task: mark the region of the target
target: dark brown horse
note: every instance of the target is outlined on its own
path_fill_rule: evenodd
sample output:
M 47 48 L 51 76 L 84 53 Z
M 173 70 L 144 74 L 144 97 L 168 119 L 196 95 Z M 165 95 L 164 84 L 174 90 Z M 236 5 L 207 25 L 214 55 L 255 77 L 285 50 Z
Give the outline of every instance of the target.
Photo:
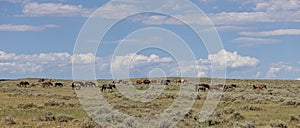
M 22 81 L 18 84 L 16 84 L 20 87 L 26 87 L 24 88 L 29 87 L 29 85 L 30 85 L 28 81 Z
M 207 84 L 196 84 L 195 87 L 195 91 L 197 91 L 201 90 L 205 92 L 206 91 L 210 89 L 210 86 Z
M 55 83 L 54 86 L 57 87 L 63 87 L 63 84 L 61 83 Z
M 42 87 L 45 88 L 49 88 L 54 85 L 53 84 L 52 82 L 44 82 L 43 84 L 42 82 Z
M 149 80 L 143 80 L 143 83 L 146 84 L 150 84 L 152 82 Z
M 107 88 L 108 90 L 109 88 L 110 92 L 114 90 L 112 89 L 117 87 L 116 86 L 113 82 L 112 84 L 103 84 L 102 87 L 101 91 L 104 92 Z
M 40 82 L 44 82 L 46 80 L 43 78 L 41 78 L 37 81 Z
M 253 89 L 263 89 L 263 88 L 267 89 L 267 86 L 263 84 L 255 84 L 257 85 L 253 85 Z
M 237 87 L 236 84 L 228 84 L 230 85 L 225 85 L 224 87 L 224 91 L 228 90 L 229 89 L 233 89 Z

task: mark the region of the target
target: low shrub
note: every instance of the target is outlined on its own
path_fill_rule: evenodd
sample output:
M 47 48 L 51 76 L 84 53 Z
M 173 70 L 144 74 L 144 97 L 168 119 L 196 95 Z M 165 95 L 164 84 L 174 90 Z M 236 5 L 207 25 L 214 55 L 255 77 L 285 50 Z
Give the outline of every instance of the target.
M 234 113 L 236 111 L 232 108 L 227 108 L 223 110 L 224 114 L 228 114 L 227 115 Z
M 123 121 L 125 122 L 125 126 L 128 127 L 133 128 L 137 128 L 137 124 L 136 120 L 135 120 L 131 118 L 127 118 Z
M 82 123 L 81 126 L 83 128 L 100 128 L 100 126 L 90 118 L 85 118 Z
M 299 120 L 299 118 L 294 116 L 290 116 L 290 121 L 293 122 L 298 122 Z
M 55 116 L 55 120 L 59 122 L 68 122 L 73 120 L 75 118 L 65 115 L 57 115 L 59 116 Z
M 264 109 L 262 108 L 257 106 L 249 105 L 244 105 L 246 106 L 242 106 L 241 109 L 241 110 L 252 111 L 259 111 Z
M 71 96 L 62 96 L 61 99 L 68 100 L 69 100 L 73 97 Z
M 76 107 L 81 105 L 77 103 L 76 103 L 69 103 L 68 106 L 71 107 Z
M 47 111 L 41 119 L 41 121 L 55 121 L 55 115 L 51 112 Z
M 16 123 L 12 117 L 9 116 L 7 117 L 2 118 L 2 123 L 8 125 L 12 125 L 16 124 Z
M 218 118 L 211 118 L 205 121 L 206 123 L 206 125 L 211 126 L 219 125 L 225 122 L 223 121 L 225 120 Z
M 240 128 L 255 128 L 255 124 L 247 122 L 237 122 L 235 125 L 235 127 Z
M 300 101 L 299 100 L 291 99 L 287 99 L 282 103 L 285 105 L 296 106 L 300 106 Z
M 269 122 L 270 126 L 276 128 L 288 128 L 288 127 L 287 123 L 281 120 L 273 120 Z
M 43 105 L 48 106 L 62 106 L 66 103 L 64 102 L 57 102 L 53 100 L 50 100 L 48 101 Z
M 45 112 L 43 116 L 36 119 L 36 120 L 43 121 L 51 121 L 64 122 L 68 122 L 73 120 L 74 118 L 67 115 L 62 115 L 64 114 L 57 115 L 57 116 L 52 113 L 53 112 L 48 111 L 46 112 Z
M 19 105 L 18 103 L 18 108 L 24 109 L 37 108 L 38 106 L 36 104 L 32 103 L 20 103 Z
M 238 121 L 243 120 L 246 118 L 239 113 L 240 112 L 236 112 L 232 114 L 230 118 L 235 121 Z

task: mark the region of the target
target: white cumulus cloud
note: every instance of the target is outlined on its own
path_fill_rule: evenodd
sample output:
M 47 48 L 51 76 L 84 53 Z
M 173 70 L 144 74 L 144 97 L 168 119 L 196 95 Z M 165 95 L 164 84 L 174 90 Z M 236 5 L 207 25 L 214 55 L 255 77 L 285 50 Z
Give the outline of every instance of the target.
M 7 24 L 3 24 L 1 25 L 0 26 L 0 31 L 18 31 L 22 32 L 29 31 L 40 31 L 50 28 L 56 28 L 60 26 L 50 24 L 42 26 L 38 26 L 26 25 L 17 25 Z
M 112 63 L 112 67 L 116 69 L 117 70 L 121 70 L 127 68 L 128 65 L 130 69 L 131 68 L 138 67 L 143 67 L 149 65 L 159 64 L 172 62 L 172 58 L 170 57 L 159 57 L 159 56 L 155 54 L 151 54 L 150 56 L 141 55 L 132 53 L 122 56 L 115 56 Z
M 111 4 L 107 4 L 103 6 L 98 10 L 97 11 L 96 16 L 107 19 L 116 19 L 122 17 L 127 16 L 133 13 L 133 12 L 137 12 L 139 10 L 138 7 L 137 7 L 133 4 L 113 4 L 109 3 Z
M 239 37 L 234 39 L 231 41 L 238 43 L 240 43 L 242 47 L 243 46 L 252 46 L 262 44 L 272 44 L 280 42 L 280 40 L 269 38 L 265 38 L 249 37 Z
M 94 54 L 90 53 L 86 53 L 88 54 L 77 54 L 73 55 L 73 59 L 72 57 L 73 61 L 73 64 L 91 64 L 96 61 L 94 60 L 96 59 Z
M 270 36 L 275 36 L 290 35 L 300 35 L 300 29 L 281 29 L 277 30 L 270 31 L 256 32 L 242 32 L 238 33 L 241 35 L 248 36 L 259 36 L 263 37 Z
M 224 50 L 222 50 L 216 54 L 212 54 L 208 56 L 208 61 L 209 59 L 212 63 L 213 64 L 221 66 L 224 66 L 232 68 L 247 67 L 254 67 L 258 65 L 259 61 L 258 59 L 251 57 L 247 56 L 243 56 L 239 55 L 235 50 L 235 52 L 231 52 Z M 224 57 L 226 61 L 224 63 Z
M 0 51 L 0 67 L 1 71 L 0 72 L 4 74 L 8 73 L 11 74 L 16 74 L 37 73 L 41 73 L 51 71 L 56 72 L 54 71 L 59 71 L 66 72 L 66 70 L 62 71 L 62 69 L 66 69 L 71 67 L 72 62 L 72 58 L 74 60 L 74 64 L 89 64 L 93 62 L 95 56 L 93 54 L 89 53 L 88 54 L 70 55 L 71 54 L 65 52 L 59 53 L 50 53 L 28 54 L 22 54 L 18 55 L 14 53 L 7 53 L 3 51 Z
M 273 78 L 277 77 L 277 73 L 284 71 L 292 71 L 293 69 L 293 67 L 283 63 L 274 63 L 276 64 L 272 64 L 272 67 L 271 65 L 268 71 L 267 70 L 266 77 L 269 78 Z
M 283 0 L 285 1 L 281 0 L 264 0 L 254 1 L 255 0 L 251 1 L 255 3 L 255 10 L 266 11 L 282 11 L 282 10 L 284 11 L 299 10 L 300 8 L 299 9 L 300 1 L 298 0 Z
M 85 8 L 81 5 L 71 5 L 59 3 L 40 3 L 34 2 L 32 3 L 26 3 L 22 11 L 25 16 L 82 16 L 86 17 L 90 15 L 94 10 L 95 9 Z

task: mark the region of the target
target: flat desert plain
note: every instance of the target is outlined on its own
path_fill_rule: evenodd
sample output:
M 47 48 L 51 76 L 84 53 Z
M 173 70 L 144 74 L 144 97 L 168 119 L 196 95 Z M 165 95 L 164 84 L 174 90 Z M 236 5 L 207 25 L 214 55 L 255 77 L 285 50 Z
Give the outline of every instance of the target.
M 222 94 L 219 102 L 213 113 L 203 122 L 199 122 L 199 114 L 209 92 L 214 90 L 211 89 L 206 91 L 200 90 L 197 95 L 194 103 L 192 107 L 186 115 L 173 127 L 184 127 L 193 128 L 208 127 L 225 128 L 229 127 L 246 128 L 274 127 L 279 128 L 295 127 L 300 128 L 300 81 L 292 80 L 249 80 L 227 79 L 225 84 L 235 84 L 236 88 L 225 89 Z M 28 79 L 5 80 L 0 80 L 0 108 L 1 128 L 65 128 L 73 127 L 86 128 L 102 127 L 90 118 L 83 108 L 79 101 L 76 91 L 78 91 L 71 88 L 72 80 L 61 80 L 55 79 L 52 83 L 62 83 L 63 87 L 56 87 L 44 88 L 38 78 L 26 78 Z M 174 82 L 177 78 L 170 78 L 171 82 L 165 86 L 163 92 L 150 102 L 139 102 L 122 96 L 116 88 L 111 92 L 109 91 L 101 92 L 102 85 L 106 83 L 112 83 L 112 80 L 96 80 L 98 87 L 89 87 L 97 90 L 104 95 L 106 101 L 115 109 L 125 114 L 136 117 L 141 117 L 154 115 L 160 113 L 169 107 L 176 99 L 181 86 L 189 87 L 194 89 L 196 83 L 210 83 L 210 79 L 205 78 L 197 80 L 200 82 L 191 82 L 194 80 L 187 80 L 187 82 L 179 84 Z M 137 79 L 132 79 L 137 89 L 146 90 L 149 86 L 162 85 L 159 83 L 147 85 L 145 84 L 136 84 Z M 29 87 L 20 87 L 16 85 L 22 81 L 27 81 L 30 83 Z M 252 89 L 255 84 L 264 84 L 267 88 L 257 89 Z M 128 121 L 125 125 L 116 127 L 135 127 L 133 122 Z M 106 119 L 110 122 L 110 118 L 118 118 L 107 115 Z M 122 86 L 126 86 L 126 84 L 118 83 Z M 122 121 L 124 119 L 112 119 Z M 169 126 L 160 126 L 164 128 Z M 85 89 L 83 86 L 81 89 Z

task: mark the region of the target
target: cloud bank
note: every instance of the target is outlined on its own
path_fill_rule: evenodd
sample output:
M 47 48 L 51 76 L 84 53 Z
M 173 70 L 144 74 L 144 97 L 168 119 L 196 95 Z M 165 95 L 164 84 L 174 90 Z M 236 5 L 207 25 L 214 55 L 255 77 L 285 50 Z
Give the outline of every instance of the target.
M 113 68 L 117 71 L 121 71 L 129 66 L 130 76 L 135 77 L 148 77 L 151 70 L 159 68 L 163 70 L 167 76 L 178 76 L 182 73 L 193 72 L 199 70 L 199 73 L 195 76 L 190 77 L 209 77 L 211 70 L 211 64 L 214 64 L 214 66 L 225 66 L 230 69 L 234 69 L 239 68 L 240 71 L 244 68 L 254 67 L 259 64 L 259 60 L 255 58 L 247 56 L 242 56 L 235 52 L 231 52 L 224 50 L 217 53 L 209 55 L 208 58 L 196 60 L 198 65 L 192 64 L 193 60 L 180 62 L 185 66 L 179 68 L 177 63 L 173 59 L 172 57 L 161 57 L 157 54 L 145 55 L 130 53 L 126 55 L 116 56 L 112 59 L 107 57 L 98 57 L 91 53 L 71 55 L 71 54 L 65 52 L 59 53 L 46 53 L 34 54 L 30 55 L 22 54 L 18 55 L 14 53 L 7 53 L 3 51 L 0 51 L 0 62 L 1 74 L 5 74 L 12 77 L 16 76 L 20 76 L 41 75 L 40 77 L 44 77 L 43 75 L 51 74 L 53 76 L 57 75 L 59 77 L 60 73 L 67 74 L 71 74 L 72 70 L 72 63 L 77 66 L 81 67 L 83 75 L 84 74 L 86 67 L 95 64 L 96 68 L 96 73 L 98 77 L 103 78 L 111 78 L 111 68 Z M 226 62 L 224 64 L 224 57 L 226 58 Z
M 0 26 L 0 31 L 14 31 L 18 32 L 33 31 L 42 31 L 46 29 L 52 28 L 56 28 L 59 27 L 59 26 L 51 24 L 46 25 L 42 26 L 38 26 L 26 25 L 17 25 L 7 24 L 3 24 L 1 25 Z

